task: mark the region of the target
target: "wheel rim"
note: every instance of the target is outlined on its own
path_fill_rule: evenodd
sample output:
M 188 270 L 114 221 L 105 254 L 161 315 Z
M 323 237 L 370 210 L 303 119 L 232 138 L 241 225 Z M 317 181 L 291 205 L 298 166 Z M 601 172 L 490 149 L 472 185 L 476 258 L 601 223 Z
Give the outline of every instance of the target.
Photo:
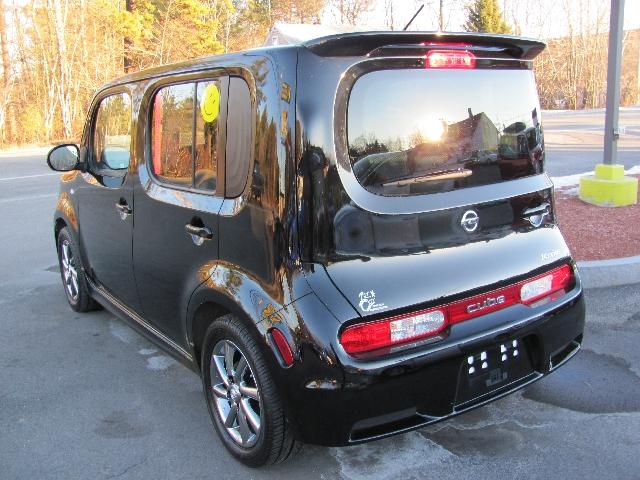
M 61 267 L 65 289 L 68 295 L 73 301 L 77 301 L 79 292 L 77 269 L 75 265 L 75 259 L 70 244 L 68 240 L 64 240 L 60 249 L 60 255 Z
M 233 441 L 238 445 L 245 448 L 250 448 L 257 442 L 261 427 L 261 397 L 255 377 L 242 351 L 233 342 L 226 340 L 221 340 L 214 346 L 210 368 L 213 402 L 218 413 L 218 418 Z

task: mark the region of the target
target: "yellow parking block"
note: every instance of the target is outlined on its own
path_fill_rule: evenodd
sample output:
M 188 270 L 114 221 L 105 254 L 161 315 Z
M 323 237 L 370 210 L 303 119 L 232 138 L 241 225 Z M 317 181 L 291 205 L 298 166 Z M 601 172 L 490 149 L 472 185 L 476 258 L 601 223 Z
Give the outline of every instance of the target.
M 624 176 L 624 167 L 621 165 L 614 165 L 598 164 L 596 166 L 595 175 L 588 175 L 581 177 L 579 189 L 579 198 L 588 203 L 600 206 L 622 206 L 633 205 L 637 203 L 638 189 L 638 179 L 632 177 Z

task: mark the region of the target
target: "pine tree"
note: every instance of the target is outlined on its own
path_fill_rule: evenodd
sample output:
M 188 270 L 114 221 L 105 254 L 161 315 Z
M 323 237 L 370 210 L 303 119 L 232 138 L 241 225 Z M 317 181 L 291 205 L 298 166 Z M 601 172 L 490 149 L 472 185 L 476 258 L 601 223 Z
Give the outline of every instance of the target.
M 467 31 L 478 32 L 503 33 L 507 34 L 512 32 L 511 28 L 504 18 L 496 0 L 476 0 L 467 8 L 467 20 L 465 27 Z

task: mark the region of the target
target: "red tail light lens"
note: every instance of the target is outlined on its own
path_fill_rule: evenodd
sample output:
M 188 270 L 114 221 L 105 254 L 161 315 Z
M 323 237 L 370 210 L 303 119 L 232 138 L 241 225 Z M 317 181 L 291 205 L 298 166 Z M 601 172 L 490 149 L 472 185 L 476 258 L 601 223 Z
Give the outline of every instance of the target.
M 453 50 L 435 49 L 428 52 L 425 58 L 425 68 L 464 69 L 473 69 L 476 65 L 476 58 L 474 54 L 465 50 Z
M 485 294 L 478 295 L 427 310 L 397 316 L 382 320 L 357 324 L 346 328 L 340 336 L 340 342 L 348 354 L 359 354 L 418 340 L 433 336 L 443 331 L 447 326 L 484 315 L 517 304 L 532 305 L 548 297 L 554 300 L 566 292 L 573 279 L 573 271 L 569 265 L 565 265 L 531 279 L 504 287 Z
M 446 316 L 444 311 L 440 309 L 432 309 L 409 314 L 402 315 L 379 321 L 359 324 L 349 327 L 341 334 L 340 341 L 347 353 L 355 354 L 403 343 L 434 335 L 446 327 Z
M 519 298 L 522 303 L 529 305 L 541 299 L 561 290 L 566 290 L 572 279 L 572 272 L 569 265 L 565 265 L 546 274 L 539 276 L 532 280 L 520 284 Z

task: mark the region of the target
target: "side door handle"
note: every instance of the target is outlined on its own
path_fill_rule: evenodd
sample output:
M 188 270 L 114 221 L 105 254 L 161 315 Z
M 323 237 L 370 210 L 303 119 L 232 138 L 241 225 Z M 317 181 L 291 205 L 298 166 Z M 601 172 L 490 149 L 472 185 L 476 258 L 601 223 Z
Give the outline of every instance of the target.
M 126 200 L 122 199 L 117 203 L 116 202 L 115 207 L 119 214 L 121 219 L 124 220 L 132 213 L 132 209 L 131 208 L 126 202 Z
M 205 240 L 211 240 L 213 237 L 213 232 L 208 227 L 202 226 L 198 226 L 191 224 L 185 224 L 185 231 L 191 236 L 192 240 L 195 244 L 199 246 L 203 244 Z

